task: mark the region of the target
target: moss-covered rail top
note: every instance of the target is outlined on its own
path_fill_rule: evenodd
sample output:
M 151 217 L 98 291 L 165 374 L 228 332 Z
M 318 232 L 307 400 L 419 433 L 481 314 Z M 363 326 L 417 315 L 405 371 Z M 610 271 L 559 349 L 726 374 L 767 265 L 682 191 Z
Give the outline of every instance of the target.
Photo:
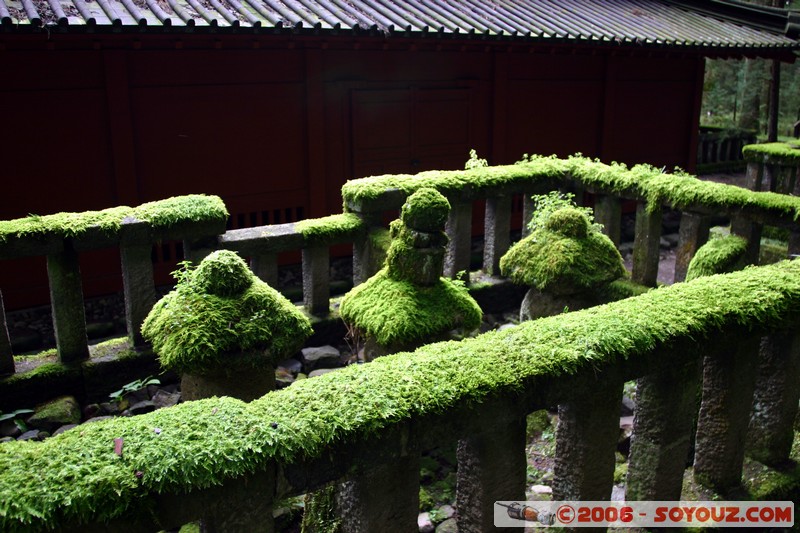
M 800 165 L 800 141 L 789 143 L 778 142 L 748 145 L 743 148 L 742 152 L 745 160 L 753 162 L 764 162 L 768 164 L 780 164 L 788 166 L 793 166 Z
M 490 394 L 520 391 L 539 377 L 551 382 L 584 369 L 601 369 L 617 361 L 647 356 L 654 350 L 678 342 L 694 342 L 728 328 L 761 330 L 780 326 L 787 317 L 796 318 L 800 308 L 800 261 L 787 262 L 709 277 L 648 292 L 641 296 L 573 313 L 535 321 L 461 341 L 426 345 L 412 354 L 390 355 L 367 365 L 356 365 L 312 379 L 304 380 L 248 404 L 225 397 L 193 402 L 131 418 L 119 418 L 79 427 L 42 442 L 10 442 L 0 446 L 0 531 L 38 531 L 148 512 L 156 505 L 157 493 L 183 493 L 262 469 L 271 461 L 294 462 L 319 455 L 329 444 L 346 442 L 428 413 L 443 413 L 468 403 L 478 404 Z
M 219 232 L 223 231 L 229 213 L 220 197 L 207 195 L 185 195 L 142 204 L 136 207 L 120 206 L 98 211 L 90 211 L 78 213 L 65 212 L 41 216 L 35 215 L 13 220 L 0 221 L 0 258 L 9 255 L 21 255 L 19 249 L 26 249 L 26 244 L 36 241 L 41 242 L 49 239 L 82 238 L 94 229 L 100 237 L 119 240 L 123 225 L 142 223 L 159 238 L 169 234 L 171 229 L 187 223 L 207 223 L 219 226 Z M 40 253 L 34 247 L 26 254 L 34 255 Z
M 375 176 L 348 181 L 341 189 L 346 209 L 363 212 L 399 208 L 406 196 L 423 187 L 433 187 L 449 198 L 480 198 L 503 192 L 515 192 L 547 191 L 564 182 L 574 182 L 595 193 L 607 194 L 647 202 L 649 209 L 655 209 L 663 205 L 678 209 L 703 213 L 742 213 L 759 221 L 786 226 L 800 219 L 800 198 L 768 192 L 754 192 L 740 187 L 701 180 L 680 170 L 670 174 L 650 165 L 637 165 L 630 168 L 620 163 L 607 164 L 578 155 L 563 159 L 552 156 L 530 156 L 515 165 L 484 167 L 462 171 L 430 171 L 412 175 L 391 175 Z M 753 145 L 754 149 L 770 145 Z

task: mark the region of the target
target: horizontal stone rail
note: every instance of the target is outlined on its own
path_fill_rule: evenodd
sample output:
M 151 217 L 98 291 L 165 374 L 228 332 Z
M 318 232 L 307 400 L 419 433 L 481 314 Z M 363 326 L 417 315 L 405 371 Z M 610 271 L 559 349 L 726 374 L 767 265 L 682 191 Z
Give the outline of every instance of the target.
M 225 397 L 190 402 L 144 415 L 90 424 L 40 442 L 10 442 L 0 447 L 0 531 L 156 531 L 201 518 L 207 531 L 271 531 L 271 501 L 335 482 L 344 531 L 417 531 L 419 454 L 428 449 L 458 441 L 458 531 L 491 530 L 494 500 L 525 500 L 525 415 L 532 410 L 560 403 L 553 499 L 607 500 L 611 493 L 622 381 L 640 377 L 640 385 L 627 485 L 630 499 L 678 499 L 691 428 L 700 359 L 719 362 L 719 370 L 705 380 L 698 422 L 694 474 L 714 486 L 726 486 L 741 471 L 744 440 L 740 410 L 726 407 L 730 402 L 745 405 L 752 396 L 740 378 L 748 375 L 748 358 L 763 335 L 775 332 L 794 340 L 800 311 L 800 261 L 785 262 L 681 283 L 603 306 L 534 321 L 460 341 L 426 345 L 414 352 L 387 356 L 366 365 L 356 365 L 270 393 L 248 404 Z M 791 341 L 774 350 L 774 362 L 791 360 Z M 761 419 L 774 419 L 776 410 L 760 409 Z M 791 423 L 781 422 L 782 431 L 792 431 Z M 689 422 L 664 426 L 677 419 Z

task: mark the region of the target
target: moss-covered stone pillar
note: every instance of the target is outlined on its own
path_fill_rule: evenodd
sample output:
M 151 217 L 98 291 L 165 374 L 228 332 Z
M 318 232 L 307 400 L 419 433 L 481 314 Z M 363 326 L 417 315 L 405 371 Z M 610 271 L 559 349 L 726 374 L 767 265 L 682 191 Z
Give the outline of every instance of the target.
M 675 283 L 685 281 L 688 267 L 692 259 L 700 247 L 708 241 L 709 235 L 709 221 L 708 217 L 688 212 L 682 212 L 679 229 L 679 239 L 676 253 L 674 277 L 673 280 Z
M 455 279 L 460 272 L 464 272 L 463 280 L 469 282 L 471 247 L 472 203 L 468 201 L 455 201 L 451 203 L 451 208 L 445 230 L 448 237 L 448 242 L 444 265 L 444 276 Z
M 588 500 L 601 501 L 610 500 L 614 477 L 616 447 L 619 436 L 619 421 L 622 393 L 622 380 L 611 376 L 603 376 L 602 380 L 583 383 L 575 387 L 567 400 L 559 404 L 556 438 L 556 460 L 554 469 L 553 500 Z
M 720 344 L 704 358 L 702 397 L 695 443 L 694 477 L 699 483 L 723 491 L 740 485 L 746 437 L 752 404 L 760 338 L 756 337 L 743 338 L 731 332 L 728 336 L 720 336 Z
M 660 243 L 662 219 L 662 210 L 660 206 L 651 206 L 643 202 L 638 202 L 636 212 L 635 232 L 633 253 L 632 276 L 633 281 L 648 286 L 656 286 L 658 273 Z
M 511 196 L 507 195 L 487 198 L 485 211 L 483 269 L 486 274 L 493 275 L 499 274 L 499 266 L 500 258 L 507 252 L 510 242 Z
M 349 476 L 339 485 L 335 500 L 341 517 L 341 533 L 357 533 L 387 531 L 402 533 L 414 533 L 418 531 L 417 519 L 419 512 L 419 485 L 420 457 L 418 453 L 410 453 L 405 456 L 396 458 L 373 467 L 368 471 Z
M 757 264 L 759 260 L 761 235 L 762 231 L 762 225 L 752 222 L 741 215 L 736 215 L 731 218 L 731 234 L 744 238 L 747 242 L 747 246 L 744 257 L 744 263 L 748 265 Z
M 330 301 L 330 275 L 329 250 L 327 246 L 315 246 L 302 249 L 303 304 L 309 313 L 319 316 L 325 316 L 329 313 Z
M 120 254 L 121 258 L 125 307 L 126 323 L 129 339 L 134 346 L 143 346 L 145 342 L 141 334 L 141 326 L 150 310 L 157 300 L 151 255 L 152 244 L 149 235 L 149 226 L 142 222 L 135 222 L 126 220 L 123 226 Z
M 525 418 L 521 413 L 516 418 L 508 415 L 517 409 L 513 406 L 488 406 L 478 413 L 480 432 L 473 433 L 459 440 L 457 450 L 457 484 L 458 532 L 463 533 L 476 533 L 496 530 L 493 526 L 495 501 L 510 500 L 525 501 L 526 467 L 526 429 Z
M 8 332 L 5 311 L 2 296 L 2 292 L 0 292 L 0 375 L 14 374 L 15 368 L 11 344 Z
M 622 203 L 620 198 L 609 195 L 600 194 L 596 197 L 594 209 L 595 216 L 595 220 L 599 223 L 603 225 L 603 232 L 617 247 L 620 243 L 621 239 L 622 207 Z
M 182 241 L 184 260 L 192 262 L 194 264 L 198 264 L 207 256 L 217 249 L 217 235 L 198 238 L 186 239 Z
M 793 425 L 798 409 L 800 397 L 800 336 L 797 331 L 784 331 L 767 336 L 761 340 L 759 369 L 754 394 L 753 406 L 748 434 L 746 451 L 749 456 L 765 464 L 772 465 L 779 465 L 788 461 L 794 435 Z
M 252 256 L 250 262 L 250 266 L 256 276 L 262 281 L 273 287 L 278 285 L 278 258 L 276 253 L 259 253 Z
M 680 500 L 684 472 L 692 438 L 693 422 L 696 415 L 696 404 L 700 375 L 700 362 L 696 360 L 685 364 L 661 368 L 637 380 L 634 430 L 631 441 L 626 489 L 626 500 L 660 500 L 669 501 Z
M 53 322 L 59 359 L 63 362 L 74 362 L 88 359 L 89 356 L 81 278 L 78 253 L 74 249 L 70 240 L 64 240 L 64 251 L 47 256 L 47 266 Z

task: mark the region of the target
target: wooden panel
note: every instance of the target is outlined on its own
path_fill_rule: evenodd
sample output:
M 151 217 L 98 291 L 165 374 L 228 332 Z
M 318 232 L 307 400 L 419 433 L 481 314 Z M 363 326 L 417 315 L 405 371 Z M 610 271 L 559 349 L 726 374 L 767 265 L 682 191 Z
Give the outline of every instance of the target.
M 602 110 L 602 84 L 597 82 L 561 81 L 528 81 L 514 80 L 509 82 L 505 121 L 507 150 L 508 163 L 519 160 L 524 153 L 549 155 L 554 153 L 563 157 L 579 152 L 591 156 L 597 154 Z
M 104 92 L 97 90 L 71 90 L 64 91 L 6 92 L 0 102 L 3 136 L 3 163 L 0 167 L 0 181 L 6 185 L 0 203 L 0 220 L 24 217 L 31 213 L 41 215 L 64 211 L 81 211 L 115 206 L 108 138 L 108 126 Z
M 613 97 L 614 103 L 613 126 L 610 130 L 610 138 L 606 139 L 606 157 L 610 160 L 616 160 L 630 164 L 647 163 L 659 166 L 666 166 L 670 171 L 676 165 L 685 168 L 689 162 L 691 133 L 693 121 L 694 97 L 694 85 L 688 82 L 626 82 L 617 84 Z
M 303 60 L 301 52 L 289 50 L 223 50 L 143 50 L 130 55 L 130 76 L 132 86 L 139 87 L 177 85 L 243 84 L 281 82 L 299 82 L 304 79 Z
M 103 83 L 103 70 L 101 53 L 97 51 L 16 51 L 0 53 L 0 72 L 4 72 L 0 92 L 6 101 L 11 97 L 5 91 L 25 90 L 29 91 L 42 90 L 99 88 Z M 28 112 L 35 112 L 35 109 L 28 108 Z M 48 96 L 44 94 L 39 98 Z
M 258 85 L 179 87 L 136 89 L 132 91 L 132 105 L 140 189 L 143 199 L 151 200 L 188 193 L 204 193 L 224 196 L 234 194 L 242 195 L 295 189 L 307 183 L 305 131 L 304 89 L 303 85 Z

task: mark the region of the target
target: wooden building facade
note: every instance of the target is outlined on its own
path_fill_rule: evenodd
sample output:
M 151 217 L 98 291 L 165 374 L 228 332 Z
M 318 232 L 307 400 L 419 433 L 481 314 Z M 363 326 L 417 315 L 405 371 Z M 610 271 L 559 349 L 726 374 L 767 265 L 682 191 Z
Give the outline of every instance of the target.
M 431 15 L 420 2 L 349 2 L 362 8 L 351 13 L 342 2 L 301 2 L 318 10 L 300 9 L 297 2 L 229 2 L 225 5 L 194 2 L 49 2 L 0 0 L 0 132 L 2 144 L 0 219 L 129 205 L 190 193 L 219 194 L 230 208 L 232 228 L 287 222 L 341 211 L 340 186 L 348 179 L 384 173 L 412 173 L 429 169 L 462 168 L 471 148 L 494 164 L 511 163 L 526 153 L 569 155 L 578 152 L 605 160 L 694 169 L 704 57 L 755 55 L 793 61 L 797 20 L 782 10 L 752 12 L 727 2 L 622 1 L 613 3 L 526 1 L 490 13 L 477 2 L 435 2 Z M 48 301 L 44 261 L 0 262 L 0 288 L 9 310 Z M 119 290 L 118 258 L 92 252 L 81 259 L 87 293 L 101 294 Z M 167 242 L 153 254 L 162 282 L 180 255 L 179 246 Z M 419 26 L 438 12 L 442 24 Z M 407 25 L 391 24 L 403 12 Z

